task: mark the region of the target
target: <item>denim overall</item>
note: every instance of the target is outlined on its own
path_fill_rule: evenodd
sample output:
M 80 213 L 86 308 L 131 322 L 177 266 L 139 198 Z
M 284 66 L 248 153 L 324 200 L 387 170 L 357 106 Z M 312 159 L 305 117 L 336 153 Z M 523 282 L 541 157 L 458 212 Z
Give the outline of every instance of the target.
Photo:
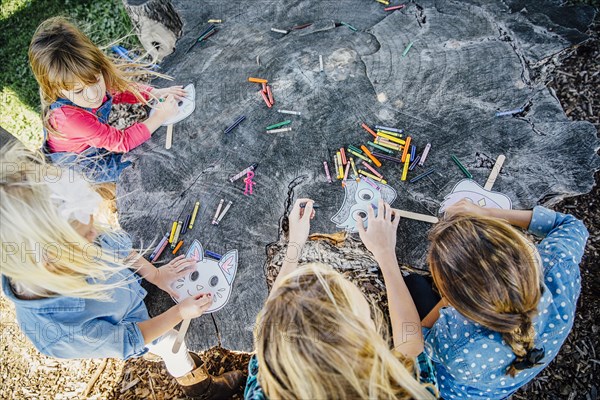
M 44 128 L 44 143 L 42 149 L 52 163 L 62 167 L 71 168 L 84 175 L 85 178 L 92 183 L 116 182 L 122 170 L 131 165 L 130 161 L 121 162 L 122 154 L 111 152 L 105 149 L 100 149 L 91 147 L 79 154 L 71 152 L 50 152 L 46 141 L 47 133 Z M 66 99 L 60 98 L 55 102 L 50 105 L 50 111 L 66 105 L 73 106 L 81 108 L 97 116 L 101 123 L 107 124 L 112 107 L 112 96 L 107 92 L 107 100 L 94 112 L 89 108 L 80 107 Z

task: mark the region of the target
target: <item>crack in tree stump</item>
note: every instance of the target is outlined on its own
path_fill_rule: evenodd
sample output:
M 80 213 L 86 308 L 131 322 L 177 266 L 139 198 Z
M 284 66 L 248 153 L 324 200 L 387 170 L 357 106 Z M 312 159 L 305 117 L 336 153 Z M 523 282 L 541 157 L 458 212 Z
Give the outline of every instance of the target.
M 463 176 L 449 157 L 455 153 L 483 186 L 498 154 L 508 157 L 494 187 L 512 198 L 515 208 L 525 208 L 590 191 L 594 173 L 599 167 L 597 132 L 590 123 L 568 121 L 556 97 L 545 87 L 545 79 L 559 61 L 557 55 L 587 38 L 583 32 L 595 15 L 591 7 L 557 7 L 553 1 L 540 1 L 534 6 L 514 1 L 426 1 L 408 4 L 405 9 L 386 14 L 379 3 L 360 0 L 271 2 L 267 1 L 203 2 L 201 8 L 193 0 L 173 0 L 185 27 L 174 54 L 163 60 L 162 71 L 175 77 L 176 84 L 195 83 L 197 99 L 195 114 L 174 126 L 173 149 L 164 150 L 165 130 L 158 131 L 149 142 L 131 152 L 138 161 L 124 172 L 118 186 L 121 225 L 145 246 L 163 235 L 185 205 L 200 200 L 202 209 L 193 230 L 184 235 L 185 245 L 198 238 L 206 249 L 222 254 L 237 248 L 241 257 L 230 303 L 213 316 L 225 348 L 251 351 L 253 323 L 267 295 L 265 268 L 278 267 L 275 261 L 266 266 L 266 247 L 285 249 L 279 223 L 292 198 L 309 197 L 321 205 L 311 231 L 329 233 L 337 230 L 330 220 L 342 203 L 344 191 L 338 183 L 328 185 L 323 171 L 328 149 L 364 143 L 371 137 L 359 126 L 361 122 L 400 127 L 412 135 L 420 153 L 428 141 L 433 145 L 425 166 L 438 168 L 431 182 L 425 179 L 413 184 L 400 181 L 401 169 L 394 163 L 385 163 L 381 171 L 399 195 L 393 206 L 418 213 L 435 213 L 444 197 Z M 397 252 L 400 262 L 425 270 L 427 223 L 405 220 L 399 226 Z M 194 319 L 186 340 L 193 350 L 205 349 L 218 343 L 211 317 Z M 231 184 L 227 178 L 258 161 L 253 196 L 243 196 L 243 180 Z M 252 75 L 270 80 L 276 104 L 269 110 L 261 98 L 258 85 L 246 81 Z M 219 32 L 184 54 L 210 18 L 223 19 Z M 167 309 L 172 303 L 168 296 L 151 287 L 147 302 L 152 315 Z M 220 199 L 233 200 L 233 206 L 218 227 L 210 224 Z M 293 131 L 279 134 L 265 134 L 265 126 L 291 118 Z M 230 134 L 222 131 L 241 114 L 248 118 Z M 525 107 L 524 112 L 511 117 L 495 117 L 495 112 Z M 278 115 L 277 108 L 301 111 L 301 116 Z M 313 21 L 313 26 L 296 31 L 289 28 Z M 273 27 L 291 31 L 285 35 L 269 31 Z M 335 253 L 318 255 L 322 260 L 334 259 Z M 359 29 L 355 32 L 338 22 L 344 21 Z M 403 58 L 402 53 L 411 41 L 414 45 Z M 320 72 L 319 55 L 323 55 L 324 71 Z M 328 246 L 312 246 L 326 253 Z M 171 84 L 160 80 L 157 87 Z

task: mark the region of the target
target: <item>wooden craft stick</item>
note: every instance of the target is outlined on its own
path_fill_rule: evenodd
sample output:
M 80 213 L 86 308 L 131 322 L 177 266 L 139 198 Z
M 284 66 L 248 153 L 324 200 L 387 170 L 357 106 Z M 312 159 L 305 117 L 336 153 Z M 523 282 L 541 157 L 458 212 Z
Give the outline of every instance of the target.
M 438 223 L 439 219 L 436 217 L 424 214 L 421 214 L 407 211 L 403 210 L 394 209 L 394 213 L 400 216 L 401 217 L 431 223 Z
M 172 144 L 173 132 L 173 126 L 172 124 L 167 126 L 167 130 L 166 141 L 165 147 L 167 150 L 171 148 Z
M 503 154 L 499 155 L 489 176 L 484 187 L 485 190 L 491 190 L 500 171 L 506 158 Z
M 184 319 L 179 330 L 175 341 L 172 350 L 173 353 L 178 353 L 182 343 L 184 339 L 191 322 L 191 319 Z

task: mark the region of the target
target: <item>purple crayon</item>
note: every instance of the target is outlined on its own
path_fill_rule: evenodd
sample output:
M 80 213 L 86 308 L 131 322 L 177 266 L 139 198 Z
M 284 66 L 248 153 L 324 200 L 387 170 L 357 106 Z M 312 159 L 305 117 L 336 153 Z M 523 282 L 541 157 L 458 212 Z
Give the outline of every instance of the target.
M 395 128 L 388 127 L 376 125 L 375 128 L 381 130 L 386 130 L 391 132 L 395 132 L 400 134 L 404 132 L 404 130 Z

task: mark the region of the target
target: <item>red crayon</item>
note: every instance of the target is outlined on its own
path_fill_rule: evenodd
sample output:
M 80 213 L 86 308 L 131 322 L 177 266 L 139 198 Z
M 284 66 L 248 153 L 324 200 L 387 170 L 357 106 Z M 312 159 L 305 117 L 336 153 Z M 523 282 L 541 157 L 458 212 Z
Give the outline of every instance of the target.
M 271 88 L 268 84 L 267 87 L 267 91 L 268 99 L 271 105 L 275 104 L 274 103 L 274 100 L 273 95 L 271 89 Z
M 364 123 L 362 123 L 361 126 L 368 132 L 376 138 L 377 138 L 377 134 L 372 130 Z
M 340 148 L 340 151 L 342 160 L 342 164 L 345 165 L 347 164 L 347 160 L 344 148 L 342 148 L 344 147 Z
M 404 5 L 397 5 L 399 6 L 395 6 L 384 8 L 384 11 L 390 11 L 404 8 L 406 6 Z
M 267 94 L 265 92 L 261 91 L 260 93 L 263 99 L 268 107 L 269 108 L 273 107 L 272 106 L 268 98 L 267 99 Z

